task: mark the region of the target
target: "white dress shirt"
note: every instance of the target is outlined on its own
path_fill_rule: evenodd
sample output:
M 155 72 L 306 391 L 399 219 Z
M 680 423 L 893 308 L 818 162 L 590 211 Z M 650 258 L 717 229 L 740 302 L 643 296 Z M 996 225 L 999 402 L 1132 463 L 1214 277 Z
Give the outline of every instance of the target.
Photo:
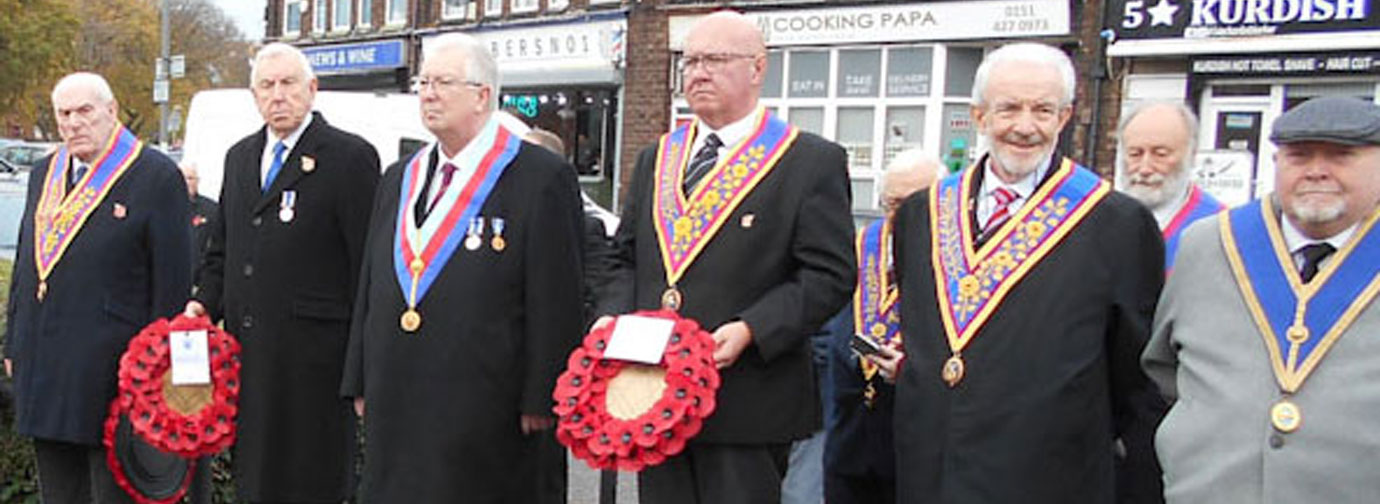
M 285 146 L 283 153 L 283 165 L 285 165 L 289 156 L 305 130 L 312 121 L 312 114 L 310 112 L 296 130 L 283 139 L 279 139 L 274 133 L 272 128 L 266 128 L 265 132 L 267 140 L 264 151 L 261 156 L 260 187 L 264 186 L 274 158 L 274 146 L 281 140 Z
M 996 211 L 997 202 L 994 194 L 998 188 L 1006 188 L 1016 193 L 1017 197 L 1010 205 L 1008 211 L 1012 218 L 1015 212 L 1025 204 L 1049 169 L 1050 159 L 1045 159 L 1036 170 L 1014 183 L 1007 183 L 999 178 L 992 167 L 993 160 L 990 155 L 984 167 L 984 174 L 981 186 L 977 196 L 976 223 L 979 229 L 984 228 L 991 217 Z
M 1286 247 L 1290 251 L 1296 271 L 1303 267 L 1304 257 L 1300 249 L 1306 246 L 1317 243 L 1327 243 L 1333 246 L 1339 252 L 1346 244 L 1359 227 L 1359 223 L 1354 224 L 1348 228 L 1336 234 L 1321 240 L 1309 238 L 1293 224 L 1287 216 L 1281 215 L 1281 228 Z M 1325 267 L 1337 255 L 1334 253 L 1322 259 L 1318 265 L 1319 269 Z

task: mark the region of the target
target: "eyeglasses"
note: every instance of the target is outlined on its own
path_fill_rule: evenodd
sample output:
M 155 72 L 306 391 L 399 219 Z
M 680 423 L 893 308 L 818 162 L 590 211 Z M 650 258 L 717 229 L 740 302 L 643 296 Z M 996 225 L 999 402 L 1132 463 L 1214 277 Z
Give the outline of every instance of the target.
M 712 73 L 720 70 L 731 61 L 739 59 L 747 59 L 756 58 L 759 54 L 719 53 L 706 53 L 707 54 L 684 55 L 677 63 L 677 67 L 678 71 L 685 73 L 696 67 L 700 67 L 706 71 Z
M 465 80 L 454 77 L 444 76 L 428 77 L 424 76 L 420 76 L 413 79 L 411 87 L 414 93 L 419 93 L 427 89 L 434 91 L 450 90 L 463 86 L 478 88 L 484 87 L 485 84 L 475 81 Z

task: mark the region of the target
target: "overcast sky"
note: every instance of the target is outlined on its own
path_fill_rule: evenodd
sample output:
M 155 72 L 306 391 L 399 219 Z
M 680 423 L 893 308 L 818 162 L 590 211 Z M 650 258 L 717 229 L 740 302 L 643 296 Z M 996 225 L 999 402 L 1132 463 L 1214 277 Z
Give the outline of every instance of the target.
M 262 38 L 264 34 L 264 11 L 268 0 L 211 0 L 217 5 L 232 19 L 249 40 L 256 41 Z

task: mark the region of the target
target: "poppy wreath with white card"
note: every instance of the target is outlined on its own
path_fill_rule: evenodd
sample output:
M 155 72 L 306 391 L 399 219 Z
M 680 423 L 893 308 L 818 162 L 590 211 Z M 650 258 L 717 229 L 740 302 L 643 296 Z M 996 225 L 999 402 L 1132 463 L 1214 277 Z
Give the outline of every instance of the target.
M 121 412 L 127 414 L 135 433 L 157 449 L 186 458 L 193 458 L 218 453 L 233 444 L 235 437 L 235 422 L 240 384 L 239 344 L 234 337 L 211 324 L 207 317 L 192 318 L 177 316 L 171 320 L 159 319 L 150 324 L 131 340 L 120 361 L 118 376 L 119 391 L 115 401 Z M 209 364 L 209 383 L 196 385 L 174 385 L 170 336 L 176 333 L 189 333 L 199 337 L 203 331 L 206 339 L 206 360 Z
M 631 316 L 669 321 L 672 325 L 658 364 L 646 364 L 605 357 L 618 325 L 627 315 L 587 334 L 582 345 L 570 354 L 567 370 L 558 379 L 553 395 L 556 405 L 553 410 L 560 417 L 556 431 L 557 439 L 571 450 L 574 457 L 584 460 L 593 468 L 635 471 L 658 464 L 683 450 L 687 441 L 700 432 L 703 421 L 715 411 L 715 394 L 720 384 L 720 377 L 712 358 L 713 338 L 693 320 L 684 318 L 669 310 L 636 312 Z

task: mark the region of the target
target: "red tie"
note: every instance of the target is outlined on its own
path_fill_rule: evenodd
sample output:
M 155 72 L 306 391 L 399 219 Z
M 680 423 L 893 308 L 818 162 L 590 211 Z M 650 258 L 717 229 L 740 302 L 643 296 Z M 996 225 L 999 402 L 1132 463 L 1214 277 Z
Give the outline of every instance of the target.
M 443 196 L 451 182 L 456 171 L 457 167 L 447 161 L 442 167 L 442 178 L 440 186 L 433 195 L 432 200 L 427 209 L 427 215 L 431 212 L 439 200 Z
M 982 233 L 986 234 L 995 229 L 1007 221 L 1010 217 L 1009 209 L 1011 205 L 1018 197 L 1018 193 L 1008 188 L 1003 187 L 999 187 L 992 192 L 991 196 L 995 201 L 996 205 L 993 212 L 982 229 Z

